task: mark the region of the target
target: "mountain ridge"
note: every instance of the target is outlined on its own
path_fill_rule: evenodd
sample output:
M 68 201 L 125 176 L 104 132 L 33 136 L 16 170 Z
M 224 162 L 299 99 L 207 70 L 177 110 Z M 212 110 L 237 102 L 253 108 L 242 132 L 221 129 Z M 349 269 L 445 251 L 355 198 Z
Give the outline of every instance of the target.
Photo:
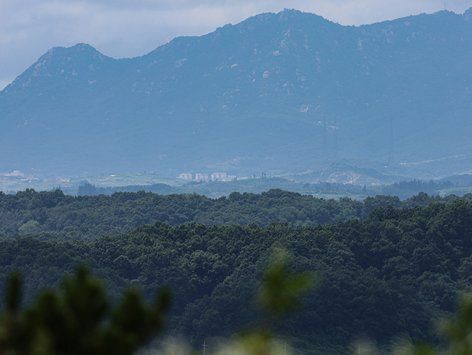
M 442 10 L 431 13 L 421 13 L 393 19 L 358 25 L 345 25 L 326 18 L 315 13 L 306 12 L 291 8 L 287 8 L 279 12 L 271 12 L 261 13 L 250 17 L 236 24 L 229 23 L 225 25 L 221 26 L 210 32 L 202 35 L 190 35 L 178 36 L 148 52 L 141 55 L 126 57 L 113 57 L 105 54 L 90 44 L 80 42 L 67 47 L 63 46 L 56 46 L 51 48 L 46 52 L 33 64 L 23 72 L 23 73 L 36 64 L 47 54 L 66 49 L 69 50 L 88 47 L 90 49 L 104 57 L 115 60 L 128 60 L 141 58 L 149 55 L 171 44 L 175 41 L 200 38 L 208 36 L 213 34 L 228 27 L 234 27 L 261 18 L 272 18 L 275 16 L 282 16 L 286 14 L 295 14 L 308 16 L 313 18 L 317 18 L 327 23 L 342 27 L 366 28 L 380 24 L 384 24 L 393 23 L 419 17 L 430 17 L 436 15 L 445 14 L 467 18 L 472 16 L 472 6 L 461 14 L 448 10 Z M 0 93 L 13 83 L 13 82 L 0 91 Z M 21 74 L 17 76 L 17 78 L 22 75 Z
M 410 157 L 414 160 L 436 159 L 440 156 L 468 153 L 470 144 L 438 147 L 445 138 L 437 135 L 467 122 L 466 129 L 453 134 L 465 135 L 472 128 L 464 118 L 470 113 L 471 77 L 464 69 L 472 54 L 472 44 L 466 35 L 472 32 L 467 10 L 463 15 L 443 11 L 429 15 L 420 15 L 363 26 L 344 26 L 310 13 L 287 10 L 276 14 L 260 14 L 234 25 L 228 25 L 202 36 L 179 37 L 142 56 L 117 59 L 109 57 L 86 44 L 51 49 L 0 93 L 0 120 L 9 133 L 3 136 L 5 154 L 0 154 L 0 164 L 8 168 L 30 168 L 68 172 L 121 168 L 127 170 L 156 168 L 173 174 L 177 171 L 197 168 L 253 171 L 257 169 L 276 171 L 316 168 L 339 159 L 368 163 L 391 162 L 399 163 Z M 20 155 L 12 149 L 15 141 L 11 136 L 25 145 Z M 73 152 L 83 141 L 86 145 L 80 153 Z M 389 164 L 391 169 L 402 169 L 398 164 Z

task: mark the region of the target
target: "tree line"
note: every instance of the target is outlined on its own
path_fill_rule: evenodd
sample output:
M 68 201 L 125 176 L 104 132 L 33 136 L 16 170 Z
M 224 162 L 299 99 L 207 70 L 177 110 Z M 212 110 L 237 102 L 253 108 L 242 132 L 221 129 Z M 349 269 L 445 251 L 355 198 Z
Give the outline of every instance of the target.
M 433 202 L 448 203 L 460 198 L 453 196 L 444 197 L 430 196 L 423 193 L 402 201 L 398 197 L 386 196 L 369 197 L 362 201 L 346 198 L 336 199 L 325 199 L 279 190 L 271 190 L 262 194 L 242 193 L 233 193 L 228 196 L 215 199 L 193 194 L 173 195 L 161 195 L 143 192 L 129 193 L 115 193 L 110 196 L 69 196 L 58 190 L 47 192 L 37 192 L 33 190 L 25 190 L 12 195 L 0 193 L 0 236 L 33 235 L 41 234 L 57 237 L 88 239 L 102 236 L 126 233 L 142 225 L 162 222 L 172 225 L 177 225 L 194 222 L 209 225 L 245 225 L 256 224 L 262 226 L 267 226 L 272 223 L 288 223 L 294 226 L 323 225 L 357 219 L 364 219 L 378 207 L 406 208 L 426 205 Z M 460 199 L 472 200 L 472 195 L 468 195 Z

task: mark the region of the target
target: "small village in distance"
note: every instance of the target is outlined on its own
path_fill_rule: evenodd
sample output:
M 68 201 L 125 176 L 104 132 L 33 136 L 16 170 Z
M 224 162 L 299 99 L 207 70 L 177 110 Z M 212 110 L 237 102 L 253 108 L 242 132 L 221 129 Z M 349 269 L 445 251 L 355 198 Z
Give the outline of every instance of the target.
M 230 175 L 226 172 L 214 172 L 210 174 L 204 173 L 194 173 L 186 172 L 179 174 L 178 179 L 189 182 L 211 182 L 209 181 L 218 182 L 227 182 L 236 180 L 238 177 Z

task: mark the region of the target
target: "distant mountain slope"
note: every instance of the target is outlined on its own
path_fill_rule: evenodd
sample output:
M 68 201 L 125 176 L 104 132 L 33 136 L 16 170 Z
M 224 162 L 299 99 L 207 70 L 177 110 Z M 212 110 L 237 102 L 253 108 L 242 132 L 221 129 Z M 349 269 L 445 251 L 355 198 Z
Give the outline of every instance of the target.
M 53 48 L 0 93 L 0 169 L 36 169 L 42 172 L 73 173 L 154 169 L 169 173 L 194 169 L 226 169 L 234 171 L 318 169 L 336 160 L 375 166 L 389 164 L 395 169 L 424 170 L 433 162 L 431 175 L 438 169 L 446 169 L 449 174 L 472 169 L 472 70 L 472 9 L 461 15 L 448 12 L 416 16 L 360 27 L 338 25 L 312 14 L 287 10 L 276 14 L 261 14 L 235 25 L 228 25 L 202 37 L 180 37 L 142 57 L 127 59 L 115 59 L 104 56 L 86 43 L 67 48 Z

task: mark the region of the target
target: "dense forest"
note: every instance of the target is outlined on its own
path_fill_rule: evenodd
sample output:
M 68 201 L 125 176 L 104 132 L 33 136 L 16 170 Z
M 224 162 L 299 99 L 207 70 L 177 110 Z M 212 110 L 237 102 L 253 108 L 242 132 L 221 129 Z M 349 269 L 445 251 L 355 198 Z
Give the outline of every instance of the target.
M 369 197 L 362 201 L 347 198 L 335 199 L 325 199 L 278 190 L 271 190 L 262 194 L 240 193 L 233 193 L 228 196 L 215 199 L 193 194 L 169 195 L 160 195 L 145 192 L 127 193 L 115 193 L 110 196 L 83 196 L 75 197 L 66 195 L 59 190 L 48 192 L 36 192 L 30 189 L 11 195 L 0 193 L 0 236 L 45 234 L 54 236 L 75 237 L 83 239 L 125 233 L 143 225 L 163 222 L 172 225 L 194 222 L 209 225 L 235 224 L 242 225 L 256 224 L 264 227 L 274 222 L 287 223 L 295 226 L 328 224 L 356 219 L 363 219 L 379 206 L 385 207 L 404 208 L 427 205 L 432 202 L 440 202 L 447 203 L 458 199 L 455 195 L 443 198 L 429 196 L 423 193 L 403 201 L 396 197 L 381 196 Z M 472 199 L 472 195 L 467 195 L 462 198 L 468 200 Z
M 257 322 L 258 316 L 253 297 L 257 290 L 262 273 L 274 248 L 285 248 L 292 256 L 293 271 L 307 271 L 316 274 L 317 286 L 302 300 L 303 311 L 289 316 L 280 326 L 277 332 L 291 339 L 298 349 L 322 350 L 326 353 L 340 353 L 358 338 L 370 338 L 385 347 L 401 338 L 419 341 L 438 341 L 434 322 L 454 312 L 459 294 L 472 289 L 472 201 L 468 198 L 432 198 L 422 194 L 404 202 L 394 198 L 376 197 L 363 202 L 348 200 L 324 200 L 281 191 L 271 191 L 262 195 L 238 194 L 216 200 L 193 195 L 163 197 L 147 193 L 115 194 L 110 197 L 68 197 L 59 192 L 41 193 L 26 191 L 13 196 L 1 195 L 1 223 L 5 237 L 0 239 L 0 284 L 4 284 L 8 274 L 19 269 L 25 277 L 25 292 L 27 303 L 43 286 L 53 286 L 80 263 L 89 266 L 94 274 L 105 279 L 110 293 L 116 296 L 129 285 L 136 285 L 150 298 L 160 286 L 168 285 L 174 291 L 168 330 L 170 334 L 183 334 L 196 345 L 205 339 L 232 334 L 236 330 Z M 25 234 L 25 222 L 33 229 Z M 82 234 L 88 238 L 65 238 Z M 46 232 L 63 238 L 48 238 Z M 153 223 L 130 230 L 137 224 Z

